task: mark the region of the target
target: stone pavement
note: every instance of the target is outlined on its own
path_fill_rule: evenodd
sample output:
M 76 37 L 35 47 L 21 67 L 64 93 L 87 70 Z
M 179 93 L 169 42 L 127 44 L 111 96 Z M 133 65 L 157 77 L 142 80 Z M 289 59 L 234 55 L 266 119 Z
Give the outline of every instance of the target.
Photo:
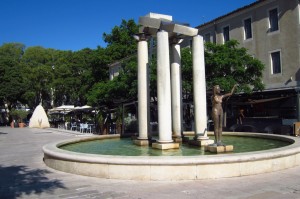
M 71 138 L 82 134 L 74 132 L 52 129 L 39 129 L 2 127 L 0 130 L 0 199 L 21 198 L 81 198 L 91 198 L 110 199 L 114 198 L 127 199 L 182 199 L 180 198 L 189 199 L 200 198 L 206 199 L 210 198 L 251 199 L 288 199 L 300 198 L 300 166 L 293 168 L 277 172 L 251 176 L 209 180 L 189 181 L 164 181 L 152 182 L 104 179 L 75 175 L 57 171 L 47 167 L 43 162 L 42 146 L 50 142 Z

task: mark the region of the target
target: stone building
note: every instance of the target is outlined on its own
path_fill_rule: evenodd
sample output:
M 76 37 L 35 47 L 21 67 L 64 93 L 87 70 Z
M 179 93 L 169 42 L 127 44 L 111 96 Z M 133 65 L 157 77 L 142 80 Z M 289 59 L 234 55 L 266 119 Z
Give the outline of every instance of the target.
M 203 36 L 204 40 L 220 44 L 232 39 L 236 40 L 240 43 L 240 47 L 244 47 L 248 49 L 248 53 L 261 61 L 266 65 L 263 74 L 263 82 L 266 88 L 261 92 L 256 92 L 250 96 L 239 96 L 239 101 L 234 106 L 244 106 L 248 111 L 249 116 L 253 118 L 257 117 L 264 118 L 277 118 L 282 124 L 293 125 L 293 123 L 300 120 L 300 110 L 299 106 L 300 90 L 300 0 L 259 0 L 251 4 L 240 8 L 206 23 L 198 26 L 199 34 Z

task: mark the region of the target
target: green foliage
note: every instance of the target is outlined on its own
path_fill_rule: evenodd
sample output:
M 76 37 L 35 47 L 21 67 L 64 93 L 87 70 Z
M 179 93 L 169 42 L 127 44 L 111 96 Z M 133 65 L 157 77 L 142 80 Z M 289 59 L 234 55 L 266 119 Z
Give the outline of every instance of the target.
M 126 20 L 122 20 L 122 22 L 120 26 L 116 26 L 112 29 L 111 33 L 104 33 L 103 36 L 104 41 L 108 44 L 106 50 L 108 57 L 106 58 L 110 58 L 110 62 L 116 61 L 131 55 L 135 54 L 137 49 L 137 45 L 135 40 L 133 37 L 134 34 L 138 33 L 138 25 L 133 21 L 135 20 L 131 19 L 127 21 Z
M 40 103 L 47 107 L 50 107 L 51 94 L 50 91 L 54 76 L 53 71 L 54 60 L 55 50 L 53 49 L 46 49 L 39 46 L 31 47 L 26 49 L 23 56 L 21 60 L 22 67 L 24 71 L 23 76 L 26 81 L 26 90 L 23 96 L 24 98 L 31 107 L 34 107 Z
M 100 110 L 99 110 L 96 115 L 96 121 L 98 125 L 102 128 L 104 124 L 104 120 L 106 113 Z
M 122 20 L 120 26 L 115 26 L 110 33 L 103 33 L 103 40 L 108 43 L 106 48 L 91 49 L 87 48 L 74 52 L 44 48 L 39 46 L 26 48 L 23 44 L 15 43 L 3 44 L 0 48 L 0 104 L 8 103 L 10 108 L 19 102 L 27 104 L 32 108 L 41 103 L 46 108 L 50 108 L 52 100 L 55 106 L 66 104 L 83 105 L 87 104 L 101 107 L 106 106 L 110 108 L 116 107 L 120 102 L 137 99 L 137 60 L 136 56 L 137 44 L 133 37 L 134 34 L 138 33 L 138 25 L 132 20 Z M 205 55 L 207 88 L 211 89 L 213 85 L 219 84 L 222 89 L 229 91 L 235 83 L 239 84 L 239 92 L 250 92 L 254 89 L 259 90 L 263 89 L 263 84 L 261 83 L 262 73 L 264 66 L 260 61 L 248 55 L 246 48 L 238 48 L 238 43 L 235 41 L 230 41 L 223 45 L 206 43 L 206 48 Z M 190 48 L 185 48 L 181 50 L 182 62 L 182 87 L 184 99 L 188 100 L 192 98 L 191 94 L 193 89 L 192 78 L 192 56 Z M 157 93 L 156 75 L 156 55 L 151 57 L 149 65 L 150 81 L 150 95 L 155 101 Z M 109 64 L 118 60 L 123 60 L 121 64 L 122 69 L 114 80 L 109 81 L 108 68 Z
M 129 59 L 123 62 L 123 68 L 120 72 L 118 76 L 114 79 L 115 90 L 113 90 L 119 94 L 116 97 L 128 99 L 135 99 L 137 95 L 137 60 L 136 56 L 134 56 Z
M 127 59 L 127 61 L 123 63 L 123 69 L 120 71 L 119 76 L 115 77 L 113 80 L 109 80 L 104 82 L 99 82 L 94 85 L 88 93 L 87 96 L 88 104 L 96 105 L 100 106 L 101 105 L 112 106 L 117 103 L 123 100 L 131 99 L 135 99 L 137 95 L 137 76 L 136 57 L 132 57 L 134 58 Z
M 103 35 L 104 41 L 108 43 L 107 47 L 104 53 L 99 48 L 98 51 L 101 55 L 108 62 L 102 62 L 103 65 L 118 60 L 124 60 L 121 65 L 122 65 L 122 69 L 117 77 L 116 77 L 111 81 L 103 81 L 97 82 L 93 85 L 89 91 L 86 96 L 88 104 L 96 105 L 100 106 L 103 105 L 111 107 L 120 102 L 125 100 L 132 99 L 136 99 L 137 93 L 137 60 L 136 56 L 131 56 L 136 54 L 137 44 L 133 37 L 138 31 L 138 27 L 133 20 L 126 21 L 122 20 L 121 26 L 115 26 L 109 34 L 105 33 Z M 108 71 L 108 68 L 105 69 Z
M 115 121 L 117 125 L 121 125 L 122 124 L 123 110 L 122 105 L 119 105 L 116 110 L 115 113 L 115 117 L 116 115 Z
M 89 104 L 90 104 L 94 106 L 109 105 L 110 101 L 110 86 L 112 83 L 112 81 L 109 81 L 105 82 L 101 82 L 95 83 L 91 89 L 87 94 L 88 105 Z
M 22 75 L 23 74 L 23 70 L 21 66 L 20 61 L 24 52 L 25 45 L 18 43 L 7 43 L 0 46 L 0 84 L 1 82 L 0 91 L 0 98 L 1 104 L 7 103 L 10 107 L 18 101 L 23 101 L 21 97 L 19 97 L 23 95 L 25 88 L 25 81 Z
M 238 45 L 239 45 L 237 41 L 232 40 L 222 45 L 223 44 L 205 43 L 205 59 L 206 81 L 207 90 L 211 90 L 214 85 L 218 84 L 223 89 L 228 92 L 232 89 L 233 85 L 239 84 L 238 92 L 244 92 L 249 93 L 255 90 L 261 90 L 265 87 L 262 83 L 262 74 L 264 66 L 260 61 L 247 54 L 247 50 L 244 48 L 239 48 Z M 181 50 L 182 64 L 182 83 L 183 99 L 187 100 L 192 99 L 192 95 L 191 97 L 193 87 L 192 54 L 190 48 L 184 48 Z
M 211 42 L 205 43 L 206 50 L 205 52 L 206 72 L 207 84 L 207 88 L 211 89 L 214 85 L 219 84 L 221 88 L 226 91 L 230 91 L 234 84 L 239 84 L 238 91 L 248 93 L 254 90 L 261 90 L 265 87 L 262 82 L 262 74 L 264 66 L 260 61 L 247 54 L 247 49 L 243 48 L 238 48 L 239 43 L 235 40 L 227 41 L 224 45 L 209 43 Z
M 13 118 L 18 120 L 18 122 L 23 122 L 23 120 L 27 117 L 28 113 L 27 111 L 23 110 L 12 109 L 10 113 L 10 114 L 12 117 Z
M 189 48 L 184 48 L 181 50 L 182 64 L 181 62 L 182 68 L 182 86 L 183 98 L 187 100 L 192 98 L 191 94 L 192 92 L 193 87 L 192 86 L 193 77 L 192 68 L 192 56 L 191 49 Z
M 136 60 L 127 59 L 123 66 L 123 72 L 113 81 L 108 81 L 108 64 L 117 60 L 123 59 L 136 53 L 137 45 L 133 37 L 138 31 L 138 27 L 133 20 L 122 20 L 120 26 L 115 26 L 110 33 L 103 33 L 103 40 L 108 44 L 106 48 L 99 47 L 94 50 L 87 48 L 75 52 L 69 51 L 63 51 L 36 46 L 25 49 L 24 44 L 14 43 L 3 44 L 0 48 L 0 104 L 8 104 L 10 109 L 19 102 L 29 105 L 32 108 L 41 103 L 46 108 L 51 108 L 52 101 L 55 107 L 64 104 L 84 105 L 88 103 L 100 105 L 112 105 L 112 99 L 121 100 L 131 98 L 136 98 L 137 89 L 136 74 Z

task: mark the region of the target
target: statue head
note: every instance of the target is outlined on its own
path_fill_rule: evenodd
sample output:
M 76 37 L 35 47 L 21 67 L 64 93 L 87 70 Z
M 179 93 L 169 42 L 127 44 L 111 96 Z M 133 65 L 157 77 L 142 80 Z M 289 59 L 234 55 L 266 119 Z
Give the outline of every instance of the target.
M 219 85 L 215 85 L 213 88 L 213 95 L 216 95 L 220 93 L 220 86 Z

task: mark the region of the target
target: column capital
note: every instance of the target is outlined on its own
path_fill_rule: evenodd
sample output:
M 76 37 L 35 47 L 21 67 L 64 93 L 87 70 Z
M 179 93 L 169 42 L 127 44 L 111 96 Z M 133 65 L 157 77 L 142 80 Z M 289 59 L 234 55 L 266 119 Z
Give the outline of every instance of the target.
M 194 35 L 193 38 L 197 38 L 198 37 L 202 38 L 204 37 L 199 34 L 196 35 Z
M 138 41 L 147 41 L 151 36 L 149 34 L 143 33 L 137 33 L 139 34 L 135 34 L 133 37 Z

